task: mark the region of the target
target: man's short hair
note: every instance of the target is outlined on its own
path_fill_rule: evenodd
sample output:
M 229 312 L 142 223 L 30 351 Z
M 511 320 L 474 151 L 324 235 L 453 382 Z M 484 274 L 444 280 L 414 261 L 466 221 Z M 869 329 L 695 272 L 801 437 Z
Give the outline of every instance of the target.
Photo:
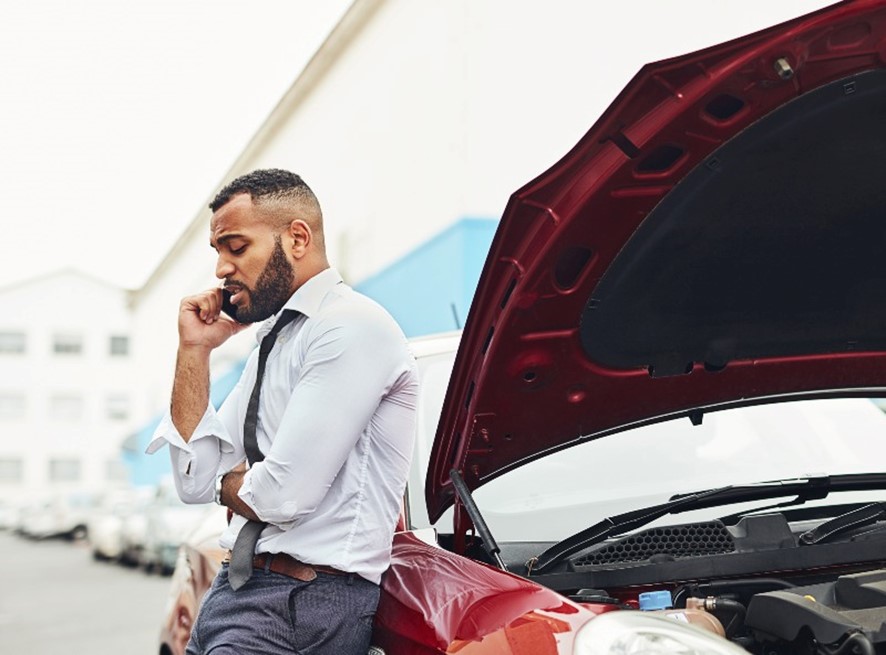
M 313 192 L 299 175 L 283 169 L 260 169 L 238 177 L 227 185 L 220 191 L 209 205 L 210 209 L 215 212 L 229 202 L 234 196 L 245 193 L 249 195 L 255 203 L 260 203 L 264 201 L 294 201 L 315 212 L 320 219 L 321 213 L 319 203 Z

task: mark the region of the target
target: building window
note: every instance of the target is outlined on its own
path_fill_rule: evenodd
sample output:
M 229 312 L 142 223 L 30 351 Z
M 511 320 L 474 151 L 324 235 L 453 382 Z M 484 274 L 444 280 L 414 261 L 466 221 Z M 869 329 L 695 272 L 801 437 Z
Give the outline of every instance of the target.
M 83 338 L 81 334 L 65 333 L 56 333 L 53 339 L 53 352 L 56 354 L 70 355 L 75 354 L 81 354 L 83 349 Z
M 26 399 L 23 393 L 0 393 L 0 420 L 10 420 L 23 418 L 26 413 Z
M 81 476 L 81 462 L 76 459 L 59 458 L 57 459 L 51 459 L 49 463 L 49 473 L 50 481 L 57 482 L 75 482 L 80 480 Z
M 0 353 L 7 354 L 21 354 L 25 353 L 26 347 L 26 336 L 24 332 L 2 331 L 0 334 Z
M 106 410 L 108 418 L 114 420 L 126 420 L 129 416 L 129 397 L 122 395 L 112 395 L 107 398 Z
M 49 410 L 50 418 L 57 420 L 80 420 L 83 416 L 83 410 L 84 404 L 82 396 L 71 394 L 55 394 L 50 399 L 50 406 Z
M 0 458 L 0 483 L 19 483 L 23 481 L 23 472 L 24 468 L 22 459 L 18 458 Z
M 114 335 L 110 337 L 110 356 L 124 357 L 129 355 L 129 337 L 124 335 Z

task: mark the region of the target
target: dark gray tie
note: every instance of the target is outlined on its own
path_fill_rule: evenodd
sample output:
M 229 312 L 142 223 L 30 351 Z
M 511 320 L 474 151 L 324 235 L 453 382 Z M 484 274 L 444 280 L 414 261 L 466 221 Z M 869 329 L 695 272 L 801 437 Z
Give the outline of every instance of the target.
M 244 424 L 243 443 L 250 466 L 263 460 L 264 456 L 258 445 L 256 433 L 257 429 L 259 400 L 263 378 L 268 357 L 282 328 L 296 318 L 298 312 L 285 309 L 271 330 L 262 340 L 260 345 L 256 379 L 249 401 Z M 241 529 L 236 539 L 232 552 L 229 568 L 229 583 L 235 591 L 249 580 L 252 575 L 256 544 L 267 523 L 249 520 Z

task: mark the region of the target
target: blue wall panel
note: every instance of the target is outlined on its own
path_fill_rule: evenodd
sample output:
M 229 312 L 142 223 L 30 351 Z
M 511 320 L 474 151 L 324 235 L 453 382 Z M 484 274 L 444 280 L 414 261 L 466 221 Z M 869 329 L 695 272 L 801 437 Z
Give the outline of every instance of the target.
M 379 302 L 394 316 L 408 337 L 417 336 L 460 328 L 464 324 L 483 265 L 498 222 L 490 219 L 464 218 L 374 276 L 356 285 L 356 289 Z

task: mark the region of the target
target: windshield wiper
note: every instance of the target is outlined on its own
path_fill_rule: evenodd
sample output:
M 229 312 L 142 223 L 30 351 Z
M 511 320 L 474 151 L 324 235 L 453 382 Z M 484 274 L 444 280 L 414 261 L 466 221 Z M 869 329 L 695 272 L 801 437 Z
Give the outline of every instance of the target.
M 871 503 L 839 515 L 801 534 L 798 539 L 799 543 L 803 545 L 815 545 L 827 541 L 846 532 L 878 522 L 886 513 L 883 503 Z
M 668 502 L 610 517 L 559 542 L 545 551 L 533 561 L 532 573 L 541 573 L 574 554 L 608 538 L 646 525 L 666 515 L 710 507 L 789 496 L 797 496 L 793 500 L 780 506 L 796 505 L 827 497 L 830 492 L 856 491 L 886 489 L 886 473 L 828 475 L 770 481 L 743 485 L 734 485 L 672 496 Z

